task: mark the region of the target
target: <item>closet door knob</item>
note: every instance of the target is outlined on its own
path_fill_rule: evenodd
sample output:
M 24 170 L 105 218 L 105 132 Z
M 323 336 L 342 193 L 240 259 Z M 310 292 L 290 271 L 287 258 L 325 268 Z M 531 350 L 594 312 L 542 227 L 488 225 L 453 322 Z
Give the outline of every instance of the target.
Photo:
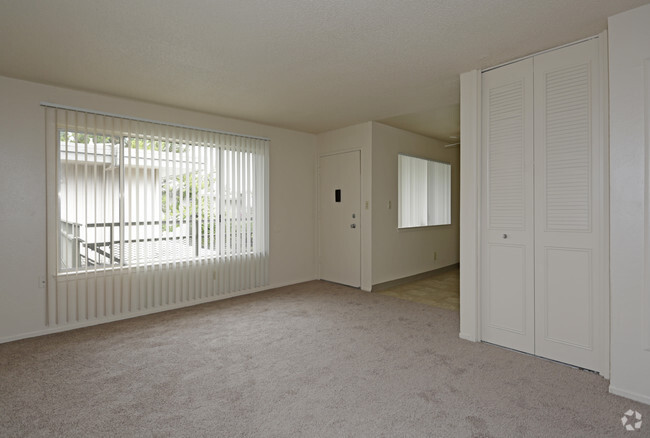
M 503 239 L 507 239 L 508 235 L 504 233 L 503 235 Z

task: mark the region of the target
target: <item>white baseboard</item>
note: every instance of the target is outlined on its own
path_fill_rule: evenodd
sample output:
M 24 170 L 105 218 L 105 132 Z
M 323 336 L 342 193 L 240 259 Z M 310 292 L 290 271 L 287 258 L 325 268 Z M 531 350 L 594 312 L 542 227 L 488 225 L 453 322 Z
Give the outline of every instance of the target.
M 636 401 L 646 404 L 650 405 L 650 396 L 637 393 L 630 391 L 624 390 L 616 387 L 610 384 L 609 388 L 609 392 L 613 394 L 621 396 Z
M 461 332 L 460 334 L 459 332 L 459 337 L 462 339 L 473 342 L 478 342 L 478 341 L 475 337 Z
M 29 338 L 51 334 L 118 321 L 137 317 L 152 314 L 178 309 L 231 298 L 270 290 L 302 283 L 315 280 L 311 278 L 292 282 L 280 283 L 262 287 L 211 297 L 144 310 L 126 313 L 108 317 L 52 327 L 48 327 L 40 330 L 1 337 L 0 338 L 0 344 Z

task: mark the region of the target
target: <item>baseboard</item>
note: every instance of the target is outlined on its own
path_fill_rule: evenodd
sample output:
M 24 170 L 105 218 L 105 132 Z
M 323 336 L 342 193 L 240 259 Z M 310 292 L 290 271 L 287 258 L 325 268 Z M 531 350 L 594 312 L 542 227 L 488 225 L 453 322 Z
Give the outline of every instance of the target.
M 418 274 L 389 281 L 372 285 L 371 292 L 379 292 L 390 288 L 400 286 L 412 282 L 425 279 L 430 277 L 459 267 L 459 263 L 455 263 L 450 265 L 433 270 Z
M 475 337 L 461 332 L 460 334 L 459 332 L 459 338 L 472 342 L 478 342 L 478 338 L 477 340 Z
M 62 332 L 129 319 L 152 314 L 174 310 L 182 308 L 195 306 L 207 303 L 261 292 L 268 291 L 282 287 L 290 286 L 316 280 L 311 278 L 293 282 L 279 283 L 258 288 L 235 292 L 218 296 L 195 300 L 189 302 L 179 303 L 167 306 L 139 311 L 135 312 L 76 323 L 59 326 L 45 328 L 40 330 L 8 336 L 0 337 L 0 344 L 19 340 Z
M 650 396 L 637 393 L 630 391 L 620 389 L 610 384 L 609 388 L 609 392 L 616 395 L 620 396 L 639 402 L 650 405 Z

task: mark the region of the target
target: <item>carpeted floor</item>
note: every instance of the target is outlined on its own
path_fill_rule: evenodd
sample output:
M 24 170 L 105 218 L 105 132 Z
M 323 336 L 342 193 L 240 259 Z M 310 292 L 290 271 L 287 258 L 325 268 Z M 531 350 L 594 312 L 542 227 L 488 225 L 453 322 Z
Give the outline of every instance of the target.
M 316 281 L 223 301 L 59 334 L 0 345 L 0 437 L 33 436 L 74 436 L 300 437 L 550 437 L 649 436 L 650 424 L 644 424 L 640 432 L 625 432 L 620 419 L 627 409 L 636 409 L 650 422 L 650 406 L 639 404 L 607 393 L 608 381 L 594 374 L 488 345 L 458 339 L 458 312 Z

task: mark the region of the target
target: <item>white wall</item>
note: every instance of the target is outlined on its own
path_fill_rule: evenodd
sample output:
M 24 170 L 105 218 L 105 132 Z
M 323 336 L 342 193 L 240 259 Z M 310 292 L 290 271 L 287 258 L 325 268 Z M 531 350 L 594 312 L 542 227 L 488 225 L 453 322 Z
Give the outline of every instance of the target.
M 379 123 L 372 122 L 372 285 L 377 284 L 425 272 L 459 262 L 459 214 L 460 196 L 459 147 L 445 148 L 443 142 Z M 398 153 L 451 163 L 452 167 L 452 225 L 403 229 L 398 229 Z M 436 252 L 438 258 L 433 260 Z
M 361 198 L 362 202 L 360 222 L 361 232 L 361 290 L 371 291 L 372 281 L 372 230 L 371 211 L 372 205 L 371 201 L 372 191 L 372 121 L 360 124 L 327 132 L 318 135 L 318 156 L 347 151 L 360 150 L 361 154 Z
M 0 178 L 0 341 L 38 333 L 45 331 L 45 289 L 39 288 L 39 276 L 45 276 L 46 254 L 46 215 L 44 113 L 39 102 L 47 102 L 123 115 L 270 138 L 270 284 L 276 286 L 316 279 L 315 237 L 316 193 L 315 178 L 316 136 L 304 133 L 163 106 L 33 83 L 0 76 Z
M 609 18 L 610 97 L 610 262 L 611 288 L 611 392 L 650 404 L 650 180 L 650 4 Z
M 456 263 L 459 259 L 459 211 L 460 199 L 459 148 L 444 148 L 442 142 L 423 136 L 375 122 L 367 122 L 327 132 L 318 135 L 318 156 L 353 150 L 361 150 L 361 195 L 362 199 L 361 218 L 361 289 L 369 291 L 373 285 L 425 272 Z M 397 229 L 398 152 L 452 163 L 452 225 L 402 230 Z M 391 209 L 387 207 L 391 200 Z M 433 259 L 437 251 L 437 260 Z
M 478 69 L 460 75 L 461 87 L 461 130 L 462 146 L 460 155 L 461 165 L 460 248 L 460 264 L 461 268 L 460 281 L 460 337 L 467 340 L 474 341 L 480 340 L 479 331 L 478 291 L 479 287 L 479 230 L 480 226 L 479 213 L 480 183 L 481 179 L 480 152 L 480 119 L 481 73 Z

